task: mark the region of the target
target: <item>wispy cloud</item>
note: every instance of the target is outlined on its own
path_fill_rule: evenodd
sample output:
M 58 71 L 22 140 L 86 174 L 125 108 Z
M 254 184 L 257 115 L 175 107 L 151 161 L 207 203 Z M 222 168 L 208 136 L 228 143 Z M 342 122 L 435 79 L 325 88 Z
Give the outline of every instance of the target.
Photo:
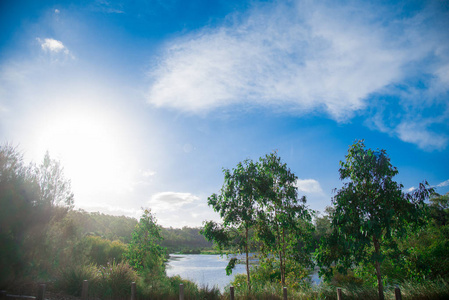
M 218 219 L 218 215 L 210 208 L 206 204 L 200 197 L 190 193 L 170 192 L 163 192 L 153 195 L 148 202 L 148 207 L 152 209 L 161 225 L 166 226 L 182 227 L 183 226 L 197 226 L 207 219 Z
M 448 137 L 441 134 L 438 134 L 427 129 L 425 124 L 426 122 L 421 120 L 421 122 L 415 122 L 403 121 L 397 126 L 395 130 L 399 138 L 404 141 L 416 144 L 423 149 L 443 149 L 447 145 L 448 141 Z
M 449 141 L 443 131 L 433 131 L 431 126 L 421 126 L 417 137 L 410 135 L 410 128 L 416 127 L 429 116 L 415 112 L 440 106 L 438 124 L 445 124 L 449 119 L 447 100 L 449 85 L 447 70 L 449 63 L 449 38 L 441 26 L 447 26 L 448 13 L 431 7 L 410 17 L 405 17 L 399 12 L 389 12 L 389 7 L 351 6 L 339 3 L 297 1 L 290 5 L 277 3 L 253 9 L 245 15 L 230 16 L 227 23 L 217 28 L 205 28 L 194 34 L 174 40 L 165 50 L 149 74 L 152 81 L 147 98 L 149 103 L 161 107 L 168 107 L 196 113 L 207 112 L 220 107 L 234 105 L 262 105 L 300 114 L 311 112 L 323 112 L 337 121 L 346 121 L 356 113 L 378 104 L 370 101 L 373 94 L 381 97 L 402 91 L 400 99 L 393 104 L 400 106 L 400 113 L 396 114 L 393 127 L 377 121 L 375 127 L 399 138 L 404 141 L 413 143 L 424 149 L 444 149 Z M 430 79 L 427 86 L 414 90 L 407 84 L 412 80 L 418 81 L 423 73 Z M 388 105 L 382 110 L 388 112 L 391 105 L 389 101 L 382 101 Z M 423 98 L 429 101 L 416 101 L 417 93 Z
M 445 181 L 440 183 L 437 185 L 435 186 L 439 187 L 442 187 L 449 186 L 449 179 Z
M 449 186 L 449 179 L 447 180 L 442 182 L 438 184 L 430 186 L 433 188 L 440 188 L 444 187 Z M 405 190 L 408 192 L 413 192 L 417 188 L 413 186 Z
M 189 193 L 169 192 L 162 192 L 156 194 L 152 196 L 148 204 L 157 211 L 158 210 L 172 210 L 170 211 L 176 210 L 186 205 L 194 202 L 200 200 L 199 197 Z
M 96 11 L 99 11 L 111 14 L 121 14 L 125 13 L 122 6 L 123 6 L 122 3 L 118 2 L 118 3 L 113 2 L 104 0 L 96 0 L 91 3 L 91 8 Z

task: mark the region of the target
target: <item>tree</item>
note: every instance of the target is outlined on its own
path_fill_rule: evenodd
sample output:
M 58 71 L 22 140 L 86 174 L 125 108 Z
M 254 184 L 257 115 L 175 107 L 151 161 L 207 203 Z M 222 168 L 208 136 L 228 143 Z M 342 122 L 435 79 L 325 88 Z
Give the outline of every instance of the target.
M 304 248 L 304 241 L 311 237 L 311 213 L 305 205 L 306 201 L 305 197 L 298 198 L 296 183 L 297 177 L 278 156 L 276 151 L 260 159 L 260 169 L 259 174 L 261 191 L 260 191 L 257 230 L 257 236 L 264 246 L 264 252 L 270 252 L 278 257 L 280 265 L 281 283 L 285 286 L 286 272 L 286 262 L 294 257 L 298 261 L 309 264 L 311 263 L 310 256 L 299 249 L 298 244 L 302 238 L 302 243 L 301 248 Z
M 13 146 L 7 144 L 0 147 L 0 245 L 0 264 L 3 270 L 0 274 L 0 288 L 4 288 L 7 284 L 17 276 L 21 276 L 25 271 L 27 263 L 25 256 L 24 246 L 27 239 L 27 232 L 33 227 L 35 220 L 33 213 L 34 204 L 39 198 L 38 188 L 34 183 L 30 175 L 30 168 L 24 165 L 22 154 Z
M 48 260 L 49 249 L 46 243 L 47 233 L 49 225 L 54 216 L 63 217 L 68 210 L 59 208 L 61 204 L 69 208 L 73 207 L 73 194 L 70 189 L 70 181 L 65 179 L 61 165 L 50 158 L 47 152 L 41 166 L 37 167 L 33 164 L 25 164 L 22 155 L 18 149 L 8 144 L 0 146 L 0 203 L 1 207 L 0 214 L 0 241 L 3 246 L 0 254 L 2 264 L 8 271 L 11 267 L 11 272 L 4 271 L 12 277 L 20 276 L 26 273 L 30 274 L 30 267 L 45 269 L 42 265 Z
M 433 221 L 435 225 L 439 227 L 449 225 L 449 192 L 444 195 L 434 194 L 430 199 L 430 206 L 429 204 L 430 212 L 430 216 Z
M 244 250 L 246 257 L 246 266 L 248 290 L 251 290 L 251 286 L 249 262 L 249 245 L 250 241 L 249 232 L 255 223 L 257 196 L 258 198 L 258 171 L 257 164 L 248 159 L 243 162 L 238 163 L 237 167 L 231 170 L 227 169 L 223 169 L 224 177 L 224 181 L 220 194 L 213 194 L 208 199 L 208 205 L 213 207 L 214 211 L 218 212 L 223 220 L 223 224 L 221 225 L 211 222 L 206 222 L 203 230 L 203 234 L 208 240 L 217 242 L 220 246 L 228 245 L 231 238 L 230 232 L 237 233 L 235 232 L 243 233 L 244 236 L 241 244 Z M 231 259 L 230 266 L 226 269 L 229 271 L 235 261 Z
M 164 258 L 165 250 L 158 244 L 162 238 L 160 234 L 161 230 L 157 223 L 156 219 L 149 209 L 145 209 L 141 217 L 132 234 L 132 239 L 128 246 L 128 250 L 125 256 L 128 260 L 129 264 L 152 283 L 165 273 Z
M 352 264 L 371 264 L 375 269 L 378 286 L 379 299 L 384 299 L 381 266 L 384 256 L 384 250 L 394 245 L 394 237 L 401 237 L 410 225 L 423 224 L 424 201 L 428 198 L 432 191 L 426 183 L 420 184 L 419 188 L 408 194 L 402 192 L 403 185 L 394 181 L 393 177 L 398 174 L 398 170 L 390 163 L 390 159 L 384 150 L 377 150 L 365 149 L 364 141 L 356 141 L 349 149 L 345 161 L 340 161 L 340 179 L 344 181 L 342 189 L 338 190 L 332 200 L 335 209 L 331 216 L 333 233 L 327 244 L 333 246 L 335 251 L 327 251 L 328 257 L 322 255 L 317 257 L 320 264 L 329 266 L 334 262 L 342 269 L 350 268 Z
M 73 208 L 74 200 L 74 195 L 71 190 L 71 184 L 70 180 L 66 179 L 64 175 L 64 170 L 59 161 L 50 158 L 48 150 L 45 154 L 43 161 L 36 170 L 36 178 L 39 184 L 41 197 L 40 204 L 54 207 L 55 206 L 63 206 L 70 209 Z

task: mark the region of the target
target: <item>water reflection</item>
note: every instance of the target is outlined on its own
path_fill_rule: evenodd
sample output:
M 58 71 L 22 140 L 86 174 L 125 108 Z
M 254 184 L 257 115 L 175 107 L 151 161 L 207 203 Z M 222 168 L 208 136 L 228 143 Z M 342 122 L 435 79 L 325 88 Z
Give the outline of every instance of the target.
M 245 273 L 245 265 L 237 264 L 231 275 L 227 277 L 225 269 L 230 259 L 225 256 L 221 257 L 220 255 L 170 255 L 166 270 L 168 276 L 180 275 L 183 279 L 188 279 L 196 283 L 200 286 L 217 287 L 222 291 L 234 278 L 235 274 Z

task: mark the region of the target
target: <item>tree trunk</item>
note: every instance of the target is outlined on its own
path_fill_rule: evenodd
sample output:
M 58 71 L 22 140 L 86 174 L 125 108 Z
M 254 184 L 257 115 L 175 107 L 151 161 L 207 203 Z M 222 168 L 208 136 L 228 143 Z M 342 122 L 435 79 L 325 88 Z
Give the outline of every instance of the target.
M 380 267 L 380 263 L 377 259 L 374 263 L 376 271 L 376 273 L 378 284 L 378 290 L 379 300 L 383 300 L 385 299 L 384 296 L 382 279 Z M 373 240 L 375 251 L 376 257 L 379 257 L 380 255 L 380 245 L 378 240 L 374 237 L 373 236 Z
M 247 280 L 248 290 L 251 291 L 250 271 L 249 267 L 249 263 L 248 246 L 248 242 L 249 244 L 248 237 L 248 227 L 245 228 L 246 232 L 246 241 L 245 245 L 246 259 L 246 264 Z
M 286 268 L 285 263 L 286 257 L 285 252 L 285 231 L 286 230 L 282 229 L 282 244 L 281 242 L 282 256 L 280 257 L 281 263 L 280 267 L 281 269 L 281 281 L 283 288 L 285 285 L 285 272 Z

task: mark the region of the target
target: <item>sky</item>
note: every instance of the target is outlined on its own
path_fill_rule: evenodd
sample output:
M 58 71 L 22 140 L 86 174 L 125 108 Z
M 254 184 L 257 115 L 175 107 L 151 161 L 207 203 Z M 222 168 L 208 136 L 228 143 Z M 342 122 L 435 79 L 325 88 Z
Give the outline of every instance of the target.
M 408 192 L 425 180 L 441 194 L 449 193 L 449 1 L 426 1 L 258 1 L 234 0 L 32 1 L 0 1 L 0 142 L 18 146 L 27 161 L 39 163 L 47 152 L 64 166 L 64 174 L 71 182 L 76 208 L 139 218 L 143 208 L 150 208 L 161 225 L 167 227 L 200 226 L 204 220 L 219 220 L 219 216 L 206 203 L 210 195 L 219 192 L 223 182 L 223 168 L 231 169 L 247 158 L 254 160 L 275 151 L 296 175 L 299 195 L 306 195 L 309 209 L 322 212 L 330 203 L 335 190 L 343 186 L 338 174 L 339 163 L 356 140 L 364 139 L 368 148 L 385 150 L 400 173 L 394 178 Z

